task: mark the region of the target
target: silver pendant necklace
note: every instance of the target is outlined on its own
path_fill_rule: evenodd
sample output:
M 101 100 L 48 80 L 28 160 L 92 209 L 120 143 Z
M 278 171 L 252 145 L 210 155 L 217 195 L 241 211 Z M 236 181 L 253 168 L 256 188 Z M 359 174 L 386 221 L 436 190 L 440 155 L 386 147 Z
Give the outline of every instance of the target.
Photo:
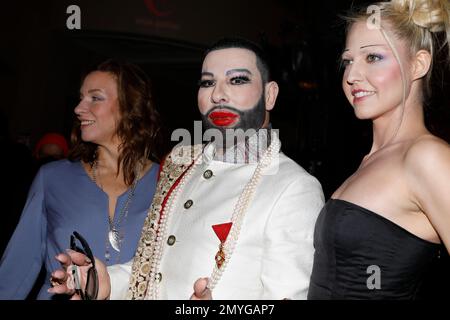
M 109 229 L 108 235 L 109 243 L 111 244 L 112 248 L 118 252 L 120 252 L 120 245 L 121 239 L 119 233 L 119 231 L 113 227 L 110 226 L 110 231 Z M 110 257 L 108 251 L 105 255 L 105 257 L 109 259 Z
M 135 191 L 139 177 L 139 171 L 135 169 L 135 177 L 131 187 L 128 191 L 127 195 L 127 199 L 123 207 L 120 212 L 116 223 L 114 223 L 114 219 L 107 213 L 109 229 L 107 238 L 105 256 L 106 261 L 110 261 L 111 255 L 109 248 L 110 246 L 116 251 L 120 253 L 121 245 L 124 237 L 120 227 L 127 218 L 129 206 L 133 197 L 134 197 Z M 98 162 L 99 161 L 95 160 L 92 165 L 92 173 L 93 181 L 103 190 L 102 186 L 99 183 L 97 177 Z

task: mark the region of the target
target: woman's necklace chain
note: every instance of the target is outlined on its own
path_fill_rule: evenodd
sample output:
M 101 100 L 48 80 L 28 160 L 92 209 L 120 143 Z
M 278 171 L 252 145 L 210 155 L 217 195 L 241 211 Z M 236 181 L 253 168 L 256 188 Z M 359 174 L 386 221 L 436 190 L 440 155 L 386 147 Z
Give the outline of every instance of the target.
M 124 230 L 120 228 L 127 217 L 129 208 L 131 201 L 135 194 L 135 190 L 139 179 L 139 175 L 141 170 L 135 170 L 135 177 L 131 187 L 128 191 L 126 200 L 124 206 L 123 205 L 115 224 L 114 222 L 114 218 L 107 214 L 108 220 L 109 230 L 107 235 L 105 256 L 106 262 L 110 261 L 111 255 L 110 250 L 110 246 L 119 253 L 117 260 L 119 262 L 120 257 L 121 245 L 123 241 L 124 237 Z M 98 169 L 98 161 L 94 160 L 92 167 L 92 173 L 93 181 L 103 190 L 102 184 L 98 181 L 97 173 Z

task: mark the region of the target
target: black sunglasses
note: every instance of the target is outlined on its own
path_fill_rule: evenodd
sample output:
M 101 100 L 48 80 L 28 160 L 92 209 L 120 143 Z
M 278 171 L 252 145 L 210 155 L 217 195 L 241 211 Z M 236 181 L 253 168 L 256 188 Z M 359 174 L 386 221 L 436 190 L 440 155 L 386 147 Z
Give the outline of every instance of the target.
M 89 246 L 87 242 L 78 232 L 74 231 L 70 238 L 70 249 L 77 252 L 81 253 L 85 255 L 91 260 L 92 266 L 88 269 L 87 274 L 86 286 L 83 291 L 80 286 L 79 281 L 76 274 L 74 274 L 75 280 L 76 293 L 79 294 L 82 300 L 96 300 L 98 293 L 98 276 L 97 271 L 95 267 L 95 259 Z M 78 240 L 81 244 L 82 249 L 77 245 L 76 240 Z

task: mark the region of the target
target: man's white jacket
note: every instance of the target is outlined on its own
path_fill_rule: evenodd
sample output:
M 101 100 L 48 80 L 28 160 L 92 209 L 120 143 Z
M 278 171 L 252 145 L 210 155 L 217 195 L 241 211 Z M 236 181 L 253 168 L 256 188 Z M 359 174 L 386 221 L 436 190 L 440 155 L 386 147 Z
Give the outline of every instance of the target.
M 212 293 L 214 299 L 306 299 L 312 267 L 314 250 L 313 245 L 313 237 L 315 222 L 324 201 L 322 189 L 318 180 L 309 174 L 300 166 L 280 152 L 262 176 L 245 215 L 238 240 L 230 260 Z M 180 191 L 168 222 L 166 237 L 163 241 L 163 252 L 158 271 L 160 279 L 159 286 L 159 299 L 189 299 L 193 291 L 193 285 L 197 279 L 210 276 L 216 263 L 215 256 L 219 249 L 220 240 L 211 226 L 230 222 L 235 205 L 245 186 L 255 172 L 256 164 L 231 163 L 213 160 L 214 147 L 209 144 L 203 151 L 205 161 L 197 167 Z M 132 261 L 127 264 L 108 267 L 112 286 L 111 299 L 124 299 L 128 289 Z

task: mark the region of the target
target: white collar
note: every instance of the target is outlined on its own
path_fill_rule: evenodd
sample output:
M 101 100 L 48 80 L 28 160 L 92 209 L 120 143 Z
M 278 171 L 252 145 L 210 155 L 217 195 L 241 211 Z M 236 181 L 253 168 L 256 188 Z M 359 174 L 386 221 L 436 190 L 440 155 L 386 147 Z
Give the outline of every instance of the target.
M 210 142 L 203 148 L 203 159 L 206 163 L 210 163 L 212 160 L 230 163 L 241 164 L 245 163 L 246 164 L 258 163 L 271 143 L 275 141 L 280 142 L 278 137 L 277 130 L 269 129 L 259 129 L 257 133 L 234 145 L 226 149 L 218 148 L 214 142 Z

